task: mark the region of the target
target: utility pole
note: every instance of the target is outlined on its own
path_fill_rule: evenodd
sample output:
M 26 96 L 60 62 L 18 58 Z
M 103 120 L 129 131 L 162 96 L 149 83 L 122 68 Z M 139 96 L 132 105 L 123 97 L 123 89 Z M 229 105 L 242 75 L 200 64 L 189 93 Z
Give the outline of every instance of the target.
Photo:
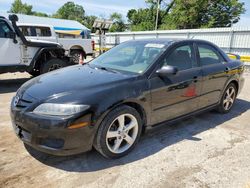
M 158 28 L 158 22 L 159 14 L 160 4 L 160 0 L 157 0 L 157 10 L 156 17 L 155 30 L 159 29 Z

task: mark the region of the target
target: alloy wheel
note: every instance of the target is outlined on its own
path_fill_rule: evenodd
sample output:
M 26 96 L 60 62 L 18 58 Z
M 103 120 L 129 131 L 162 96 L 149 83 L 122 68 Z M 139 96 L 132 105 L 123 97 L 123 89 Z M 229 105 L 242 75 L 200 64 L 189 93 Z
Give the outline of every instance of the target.
M 76 64 L 80 63 L 79 62 L 79 61 L 81 54 L 79 53 L 75 53 L 72 57 L 72 61 Z
M 138 134 L 139 126 L 136 118 L 131 114 L 122 114 L 117 117 L 110 125 L 106 135 L 106 144 L 108 148 L 112 153 L 116 153 L 117 154 L 125 152 L 127 150 L 132 146 L 136 139 Z
M 224 109 L 228 111 L 229 110 L 230 110 L 233 105 L 236 95 L 236 93 L 235 88 L 231 86 L 232 87 L 229 87 L 225 93 L 223 101 L 223 105 Z

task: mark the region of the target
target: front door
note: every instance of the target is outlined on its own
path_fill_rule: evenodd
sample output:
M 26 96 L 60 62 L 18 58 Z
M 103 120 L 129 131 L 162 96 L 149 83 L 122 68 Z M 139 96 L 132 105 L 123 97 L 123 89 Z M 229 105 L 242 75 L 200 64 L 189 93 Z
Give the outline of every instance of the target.
M 169 65 L 174 66 L 178 68 L 178 73 L 175 75 L 171 75 L 165 78 L 161 78 L 156 75 L 149 80 L 151 88 L 152 112 L 152 116 L 151 123 L 153 124 L 162 122 L 166 120 L 170 120 L 182 115 L 187 114 L 194 111 L 198 109 L 199 98 L 201 91 L 201 86 L 202 74 L 201 69 L 198 65 L 195 51 L 193 43 L 187 43 L 175 47 L 170 54 L 166 56 L 163 60 L 163 65 Z
M 21 62 L 21 53 L 20 46 L 18 43 L 14 43 L 13 39 L 11 38 L 10 37 L 9 32 L 12 31 L 8 24 L 3 20 L 0 19 L 0 65 L 13 65 L 20 64 Z

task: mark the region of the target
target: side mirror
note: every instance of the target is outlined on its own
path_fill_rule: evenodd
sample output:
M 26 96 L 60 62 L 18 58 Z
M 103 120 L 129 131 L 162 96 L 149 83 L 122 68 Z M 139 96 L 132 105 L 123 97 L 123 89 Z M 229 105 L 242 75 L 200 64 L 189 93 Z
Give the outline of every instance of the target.
M 173 66 L 167 65 L 165 66 L 164 66 L 160 69 L 159 69 L 155 72 L 161 77 L 165 77 L 169 75 L 173 75 L 177 74 L 178 70 L 178 68 Z

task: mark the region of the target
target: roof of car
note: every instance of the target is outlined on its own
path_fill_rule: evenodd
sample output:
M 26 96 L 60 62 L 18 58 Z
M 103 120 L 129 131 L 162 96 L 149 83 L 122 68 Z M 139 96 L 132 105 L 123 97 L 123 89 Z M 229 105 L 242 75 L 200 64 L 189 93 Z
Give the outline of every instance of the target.
M 175 38 L 157 38 L 159 39 L 153 38 L 149 38 L 147 39 L 136 39 L 131 41 L 136 41 L 140 42 L 139 41 L 151 43 L 153 42 L 167 44 L 176 42 L 187 41 L 194 41 L 199 42 L 197 41 L 211 43 L 208 41 L 196 39 L 191 39 Z

